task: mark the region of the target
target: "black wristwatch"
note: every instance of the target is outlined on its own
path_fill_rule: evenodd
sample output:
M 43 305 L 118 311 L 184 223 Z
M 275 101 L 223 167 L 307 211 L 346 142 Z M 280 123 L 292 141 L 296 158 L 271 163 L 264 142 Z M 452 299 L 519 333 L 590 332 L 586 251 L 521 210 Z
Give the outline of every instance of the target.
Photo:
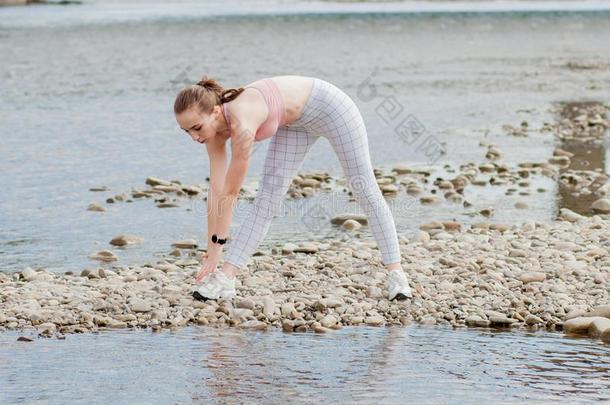
M 219 237 L 215 234 L 213 234 L 211 238 L 212 242 L 215 243 L 222 245 L 225 244 L 228 238 L 223 238 L 225 239 L 217 238 Z

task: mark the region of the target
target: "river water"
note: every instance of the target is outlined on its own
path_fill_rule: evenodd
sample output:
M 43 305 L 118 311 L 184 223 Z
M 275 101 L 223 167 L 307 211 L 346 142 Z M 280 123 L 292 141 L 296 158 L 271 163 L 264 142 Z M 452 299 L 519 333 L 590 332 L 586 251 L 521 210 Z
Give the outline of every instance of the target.
M 148 175 L 202 185 L 209 171 L 205 150 L 182 132 L 172 116 L 173 97 L 180 88 L 208 73 L 229 88 L 239 86 L 262 77 L 286 74 L 317 76 L 338 85 L 355 100 L 366 121 L 373 165 L 389 170 L 396 163 L 427 166 L 433 162 L 414 145 L 406 144 L 378 110 L 383 101 L 392 98 L 402 109 L 401 117 L 413 115 L 447 150 L 437 162 L 433 178 L 466 162 L 485 163 L 485 141 L 500 146 L 505 164 L 546 160 L 558 144 L 552 135 L 533 132 L 526 138 L 507 136 L 501 125 L 528 122 L 531 129 L 556 119 L 550 108 L 558 102 L 584 99 L 610 102 L 610 5 L 606 2 L 567 2 L 443 3 L 435 2 L 349 3 L 278 1 L 255 2 L 144 2 L 94 1 L 81 4 L 0 8 L 0 185 L 0 270 L 11 272 L 30 266 L 63 273 L 97 265 L 87 255 L 108 247 L 108 240 L 126 232 L 144 237 L 143 244 L 117 251 L 120 264 L 141 264 L 169 251 L 171 242 L 186 238 L 203 239 L 206 231 L 204 204 L 195 199 L 169 209 L 159 209 L 149 200 L 105 205 L 105 198 L 142 187 Z M 431 331 L 414 327 L 402 330 L 347 329 L 329 337 L 277 333 L 253 334 L 191 329 L 171 334 L 127 333 L 117 332 L 15 346 L 15 334 L 3 334 L 1 382 L 12 381 L 2 392 L 5 400 L 92 398 L 98 387 L 122 386 L 113 392 L 117 402 L 142 399 L 156 392 L 163 403 L 235 392 L 260 401 L 278 390 L 272 379 L 280 378 L 283 398 L 298 394 L 307 402 L 327 391 L 330 398 L 348 394 L 364 402 L 407 395 L 442 403 L 448 398 L 479 400 L 494 392 L 499 400 L 550 399 L 560 394 L 574 399 L 608 398 L 608 349 L 588 342 L 563 339 L 554 334 L 504 334 L 440 331 L 442 345 L 425 343 Z M 528 203 L 528 210 L 516 210 L 500 186 L 469 189 L 466 196 L 475 209 L 495 206 L 494 222 L 551 221 L 562 204 L 556 184 L 548 178 L 534 180 L 530 189 L 544 188 L 548 191 L 518 198 Z M 360 210 L 342 194 L 286 203 L 286 214 L 275 219 L 261 248 L 283 241 L 300 241 L 334 232 L 329 226 L 312 228 L 302 217 L 313 208 L 323 206 L 325 215 Z M 465 214 L 461 204 L 422 205 L 405 195 L 389 200 L 400 233 L 407 236 L 424 221 L 456 219 L 464 224 L 482 219 Z M 341 168 L 326 139 L 316 143 L 301 169 L 323 169 L 340 177 Z M 255 187 L 269 140 L 258 144 L 246 183 Z M 253 359 L 243 352 L 222 354 L 228 347 L 227 333 L 249 351 L 259 349 L 254 366 L 242 370 Z M 608 172 L 608 147 L 598 149 L 594 165 Z M 363 83 L 375 83 L 376 97 L 364 98 L 360 93 Z M 226 363 L 235 366 L 226 386 L 218 378 Z M 150 371 L 157 382 L 150 390 L 138 377 Z M 85 209 L 93 201 L 108 207 L 105 213 L 92 213 Z M 247 204 L 237 207 L 233 227 L 244 220 Z M 30 370 L 48 385 L 32 389 Z M 78 374 L 89 382 L 75 388 L 69 372 Z M 260 365 L 274 355 L 272 373 L 264 374 Z M 389 356 L 390 368 L 375 364 L 375 356 Z M 124 361 L 120 369 L 107 370 L 117 357 Z M 394 341 L 395 358 L 381 342 Z M 343 391 L 344 382 L 365 382 Z M 89 188 L 107 186 L 108 192 L 89 192 Z M 569 64 L 584 62 L 588 68 L 572 69 Z M 90 361 L 86 351 L 93 349 L 97 360 Z M 239 372 L 251 377 L 241 382 Z M 341 346 L 342 338 L 354 344 Z
M 558 333 L 507 333 L 472 329 L 455 331 L 436 327 L 408 326 L 388 328 L 363 327 L 347 328 L 328 334 L 237 331 L 233 329 L 198 328 L 190 327 L 171 332 L 122 331 L 96 334 L 70 335 L 63 341 L 40 339 L 33 343 L 17 342 L 15 332 L 0 335 L 0 380 L 4 385 L 0 398 L 8 403 L 61 403 L 76 402 L 126 404 L 139 403 L 313 403 L 329 402 L 450 404 L 455 403 L 541 403 L 560 400 L 570 403 L 610 400 L 610 362 L 607 348 L 587 339 L 565 339 Z

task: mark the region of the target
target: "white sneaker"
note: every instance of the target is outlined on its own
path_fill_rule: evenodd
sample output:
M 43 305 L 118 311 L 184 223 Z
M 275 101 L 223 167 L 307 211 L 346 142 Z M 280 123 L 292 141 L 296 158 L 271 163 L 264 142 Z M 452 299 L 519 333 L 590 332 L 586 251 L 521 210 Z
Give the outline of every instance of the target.
M 396 269 L 391 271 L 390 272 L 386 284 L 388 291 L 388 296 L 389 300 L 397 299 L 398 300 L 405 300 L 412 297 L 410 286 L 409 286 L 407 277 L 404 271 L 400 269 Z
M 195 299 L 204 301 L 210 299 L 228 299 L 236 296 L 235 283 L 236 277 L 229 279 L 223 271 L 218 270 L 207 277 L 204 281 L 192 294 Z

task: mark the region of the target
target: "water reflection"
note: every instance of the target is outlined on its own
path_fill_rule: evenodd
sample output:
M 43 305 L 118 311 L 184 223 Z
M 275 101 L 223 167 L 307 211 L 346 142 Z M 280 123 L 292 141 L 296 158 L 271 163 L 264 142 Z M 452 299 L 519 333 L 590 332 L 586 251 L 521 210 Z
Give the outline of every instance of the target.
M 411 326 L 384 328 L 348 327 L 330 334 L 266 332 L 246 332 L 242 330 L 188 327 L 174 332 L 117 331 L 67 336 L 66 340 L 38 339 L 31 343 L 17 342 L 18 333 L 12 332 L 0 334 L 0 403 L 37 401 L 59 403 L 78 401 L 90 403 L 102 402 L 99 393 L 104 392 L 103 403 L 156 403 L 201 401 L 209 403 L 213 397 L 217 403 L 278 403 L 282 402 L 317 403 L 321 401 L 394 402 L 408 398 L 410 402 L 445 403 L 516 402 L 561 399 L 571 403 L 586 400 L 610 400 L 610 347 L 585 339 L 564 338 L 558 333 L 502 332 L 470 329 L 458 330 L 436 327 Z

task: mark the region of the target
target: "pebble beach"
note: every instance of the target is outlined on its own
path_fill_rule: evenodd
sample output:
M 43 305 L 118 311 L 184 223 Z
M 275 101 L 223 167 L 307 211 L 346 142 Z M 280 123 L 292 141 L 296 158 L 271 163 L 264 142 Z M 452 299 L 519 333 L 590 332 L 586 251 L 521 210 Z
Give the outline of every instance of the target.
M 414 298 L 409 302 L 389 302 L 384 296 L 384 281 L 388 272 L 380 265 L 375 243 L 350 241 L 278 246 L 272 253 L 257 252 L 247 270 L 238 276 L 238 297 L 230 300 L 200 302 L 190 297 L 198 267 L 196 243 L 190 240 L 176 243 L 187 253 L 185 258 L 176 259 L 169 256 L 162 262 L 135 267 L 118 267 L 60 275 L 29 269 L 12 275 L 0 274 L 3 296 L 0 306 L 0 326 L 13 329 L 33 326 L 48 336 L 91 331 L 103 328 L 150 327 L 155 330 L 192 324 L 261 329 L 274 327 L 289 331 L 326 332 L 349 325 L 405 325 L 413 322 L 459 326 L 560 329 L 569 325 L 568 332 L 589 334 L 610 341 L 608 294 L 610 287 L 610 258 L 607 251 L 610 240 L 610 216 L 604 215 L 576 219 L 566 212 L 566 219 L 552 224 L 529 222 L 521 226 L 499 227 L 485 222 L 463 232 L 450 224 L 437 223 L 427 224 L 412 241 L 401 239 L 402 262 L 414 288 Z

